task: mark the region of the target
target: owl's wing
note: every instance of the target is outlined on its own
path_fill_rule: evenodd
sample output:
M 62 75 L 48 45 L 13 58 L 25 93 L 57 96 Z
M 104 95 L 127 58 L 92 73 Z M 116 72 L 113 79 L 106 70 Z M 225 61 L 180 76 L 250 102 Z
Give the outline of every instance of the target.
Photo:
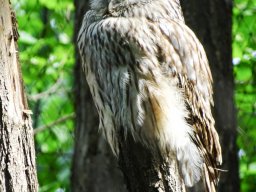
M 194 129 L 194 136 L 193 140 L 199 148 L 205 160 L 205 181 L 208 188 L 213 188 L 217 181 L 218 175 L 217 168 L 222 162 L 221 148 L 219 142 L 219 138 L 214 126 L 214 120 L 211 111 L 211 103 L 213 106 L 212 89 L 212 78 L 206 54 L 202 45 L 192 31 L 182 22 L 171 20 L 172 21 L 163 20 L 159 20 L 159 27 L 162 33 L 171 45 L 170 53 L 165 53 L 167 45 L 160 45 L 164 49 L 158 53 L 165 54 L 165 63 L 164 67 L 165 69 L 169 68 L 171 75 L 176 76 L 179 80 L 179 86 L 184 89 L 184 94 L 185 100 L 189 113 L 188 122 Z

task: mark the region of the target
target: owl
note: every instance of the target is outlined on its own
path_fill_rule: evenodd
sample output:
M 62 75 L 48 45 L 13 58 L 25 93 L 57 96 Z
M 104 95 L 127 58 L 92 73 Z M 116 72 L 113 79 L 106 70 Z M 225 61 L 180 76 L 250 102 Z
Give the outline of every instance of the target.
M 221 149 L 218 135 L 214 127 L 214 120 L 210 109 L 213 103 L 212 92 L 212 78 L 207 58 L 203 47 L 191 29 L 185 24 L 179 0 L 92 0 L 90 10 L 85 14 L 78 37 L 78 48 L 81 56 L 83 69 L 96 107 L 99 115 L 99 128 L 103 132 L 115 155 L 119 155 L 119 135 L 121 131 L 124 135 L 131 134 L 136 142 L 140 142 L 151 150 L 160 150 L 163 158 L 173 153 L 178 162 L 180 172 L 186 186 L 191 187 L 203 177 L 206 187 L 206 191 L 214 192 L 218 179 L 218 166 L 222 163 Z

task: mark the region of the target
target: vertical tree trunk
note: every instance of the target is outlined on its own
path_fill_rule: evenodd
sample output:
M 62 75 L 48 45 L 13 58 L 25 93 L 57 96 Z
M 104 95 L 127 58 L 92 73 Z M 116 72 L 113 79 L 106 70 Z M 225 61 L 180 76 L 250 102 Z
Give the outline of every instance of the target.
M 125 181 L 130 192 L 186 192 L 185 186 L 183 180 L 180 176 L 178 168 L 178 163 L 176 159 L 172 159 L 167 161 L 163 159 L 160 153 L 158 154 L 153 153 L 145 146 L 139 143 L 135 142 L 133 137 L 129 133 L 127 138 L 121 138 L 120 147 L 119 161 L 120 167 L 125 177 Z
M 33 134 L 33 130 L 31 124 L 30 111 L 29 111 L 24 91 L 17 52 L 17 43 L 18 35 L 16 25 L 16 21 L 14 13 L 10 10 L 10 5 L 8 0 L 0 0 L 0 80 L 0 192 L 34 192 L 38 191 L 38 187 L 35 162 L 35 158 Z
M 238 192 L 240 188 L 239 183 L 237 147 L 236 144 L 236 120 L 233 95 L 234 95 L 234 82 L 233 77 L 231 32 L 232 34 L 232 0 L 208 0 L 210 1 L 202 0 L 181 0 L 185 18 L 187 24 L 196 34 L 205 48 L 207 54 L 214 80 L 214 101 L 215 105 L 213 111 L 216 124 L 216 128 L 220 135 L 223 158 L 223 166 L 221 168 L 228 171 L 221 174 L 219 185 L 219 191 L 224 192 Z
M 187 0 L 182 0 L 182 5 L 184 9 L 186 21 L 191 28 L 195 31 L 205 48 L 211 65 L 214 78 L 215 104 L 214 113 L 216 121 L 216 126 L 219 131 L 222 143 L 222 146 L 228 146 L 227 148 L 223 147 L 224 164 L 223 168 L 230 171 L 227 173 L 223 173 L 220 181 L 219 191 L 239 191 L 238 166 L 235 141 L 236 135 L 235 112 L 233 102 L 233 82 L 231 58 L 231 0 L 221 1 L 214 0 L 210 1 L 198 0 L 193 1 Z M 89 191 L 93 192 L 100 191 L 126 191 L 121 174 L 117 168 L 118 167 L 116 159 L 112 156 L 109 148 L 98 132 L 98 118 L 80 65 L 80 61 L 78 51 L 76 51 L 76 66 L 75 70 L 76 84 L 76 110 L 77 116 L 75 153 L 73 163 L 72 187 L 73 191 Z M 130 191 L 182 191 L 183 189 L 181 182 L 175 183 L 182 186 L 181 189 L 172 189 L 168 182 L 168 169 L 175 167 L 175 162 L 172 164 L 166 164 L 163 159 L 149 151 L 139 144 L 135 143 L 132 139 L 128 137 L 127 142 L 122 144 L 123 151 L 120 155 L 120 164 L 123 170 Z M 75 0 L 76 9 L 75 40 L 82 20 L 83 15 L 88 7 L 87 2 Z M 141 161 L 136 163 L 132 162 L 135 159 L 141 159 Z M 197 192 L 201 190 L 196 189 Z

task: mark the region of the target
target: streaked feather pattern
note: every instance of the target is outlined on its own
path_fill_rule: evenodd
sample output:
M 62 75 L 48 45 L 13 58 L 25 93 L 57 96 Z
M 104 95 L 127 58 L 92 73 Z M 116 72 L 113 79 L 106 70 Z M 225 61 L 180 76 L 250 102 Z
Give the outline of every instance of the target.
M 180 6 L 178 0 L 132 0 L 128 1 L 118 0 L 94 0 L 91 4 L 91 10 L 87 12 L 84 18 L 78 39 L 78 45 L 83 62 L 84 71 L 100 117 L 100 127 L 114 152 L 117 156 L 119 152 L 118 143 L 118 136 L 120 126 L 124 128 L 124 133 L 130 132 L 136 140 L 145 144 L 153 150 L 159 149 L 165 158 L 173 158 L 173 153 L 177 159 L 186 186 L 193 186 L 203 175 L 208 192 L 214 192 L 218 176 L 217 167 L 222 163 L 221 150 L 218 135 L 214 127 L 214 120 L 211 113 L 212 95 L 212 78 L 205 52 L 202 46 L 192 31 L 185 25 Z

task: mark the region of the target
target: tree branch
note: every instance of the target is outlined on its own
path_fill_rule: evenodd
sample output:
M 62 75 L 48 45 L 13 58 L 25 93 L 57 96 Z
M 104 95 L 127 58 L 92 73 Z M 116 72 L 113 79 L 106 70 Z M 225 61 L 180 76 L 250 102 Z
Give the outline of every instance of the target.
M 34 130 L 34 135 L 36 135 L 38 133 L 43 131 L 56 125 L 64 122 L 70 119 L 72 119 L 76 116 L 75 115 L 74 113 L 70 114 L 69 114 L 62 117 L 53 122 L 50 123 L 42 126 L 35 129 Z

